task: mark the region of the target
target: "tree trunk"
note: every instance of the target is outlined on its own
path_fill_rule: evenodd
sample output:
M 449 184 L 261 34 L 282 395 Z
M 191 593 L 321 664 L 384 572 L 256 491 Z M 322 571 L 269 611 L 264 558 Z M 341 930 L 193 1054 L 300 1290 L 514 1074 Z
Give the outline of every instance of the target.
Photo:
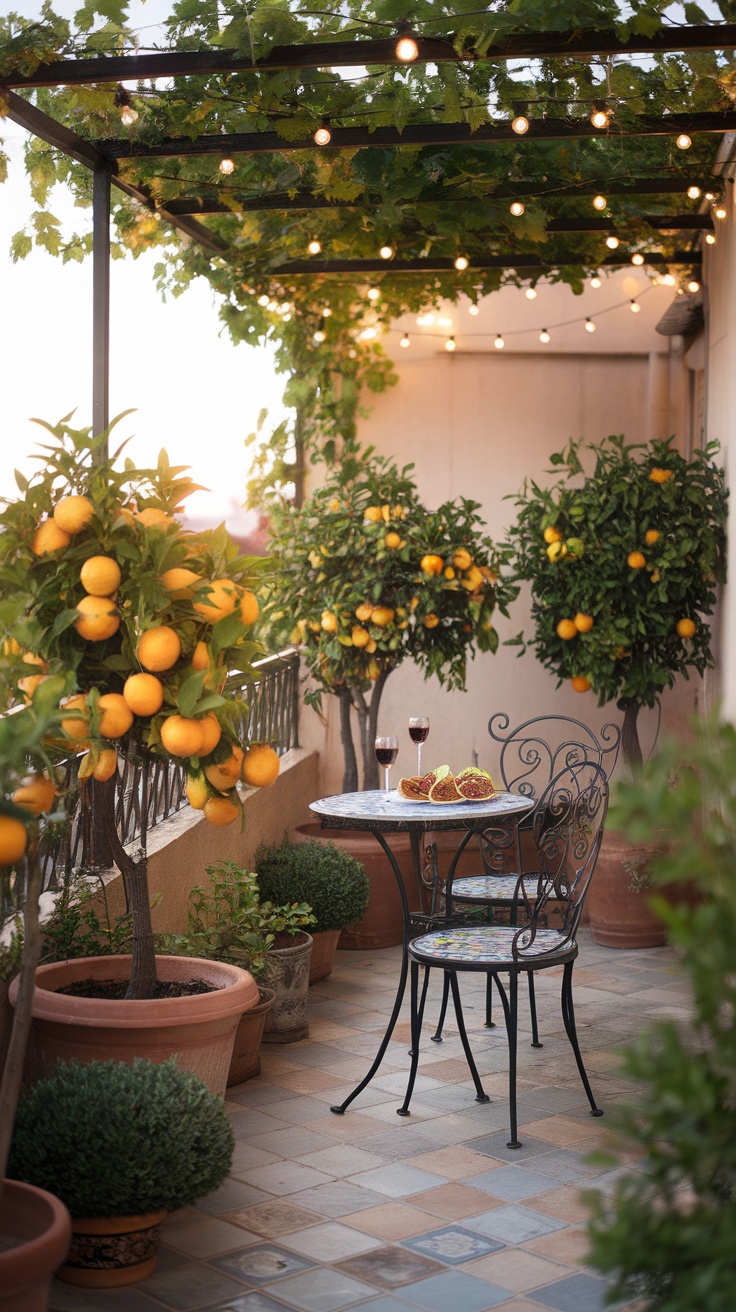
M 95 801 L 99 803 L 113 859 L 123 878 L 128 909 L 132 915 L 133 935 L 131 981 L 125 999 L 151 999 L 154 995 L 156 980 L 156 969 L 147 872 L 147 855 L 142 849 L 135 860 L 127 853 L 118 835 L 115 814 L 116 776 L 104 783 L 94 782 Z M 145 837 L 147 798 L 147 787 L 144 786 L 142 833 Z
M 362 789 L 365 790 L 369 785 L 366 781 L 366 763 L 368 758 L 369 746 L 372 752 L 373 739 L 369 742 L 369 706 L 361 689 L 351 688 L 352 700 L 358 714 L 359 728 L 360 757 L 363 765 L 363 776 Z
M 377 732 L 378 716 L 382 694 L 388 677 L 391 672 L 390 668 L 384 668 L 374 684 L 369 710 L 367 738 L 363 761 L 364 769 L 364 777 L 363 786 L 365 790 L 375 790 L 379 788 L 379 771 L 374 749 L 374 744 Z
M 343 792 L 348 793 L 358 791 L 357 762 L 352 734 L 351 716 L 352 700 L 351 694 L 347 685 L 341 685 L 336 691 L 339 700 L 340 712 L 340 730 L 344 761 Z
M 25 875 L 23 893 L 23 948 L 19 987 L 6 1060 L 0 1084 L 0 1196 L 5 1177 L 17 1104 L 21 1088 L 25 1055 L 32 1024 L 33 1001 L 35 988 L 35 974 L 41 952 L 41 933 L 39 921 L 39 900 L 41 888 L 41 874 L 37 851 L 37 837 L 29 832 L 29 845 L 25 861 Z
M 624 719 L 622 729 L 622 748 L 625 765 L 632 776 L 641 772 L 643 765 L 643 758 L 638 734 L 637 721 L 642 704 L 634 698 L 622 698 L 618 703 L 618 708 L 624 711 Z

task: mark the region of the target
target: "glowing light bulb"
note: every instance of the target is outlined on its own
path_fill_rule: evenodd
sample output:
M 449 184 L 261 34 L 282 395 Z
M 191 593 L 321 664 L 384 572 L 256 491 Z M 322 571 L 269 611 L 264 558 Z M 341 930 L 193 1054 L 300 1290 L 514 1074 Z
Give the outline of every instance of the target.
M 712 201 L 716 199 L 715 193 L 711 191 L 705 191 L 705 200 Z
M 315 343 L 319 344 L 323 343 L 326 339 L 326 333 L 324 329 L 320 328 L 313 333 L 313 339 Z
M 277 312 L 279 308 L 278 302 L 274 299 L 270 299 L 267 304 L 267 309 L 271 312 Z
M 428 327 L 433 325 L 435 321 L 435 315 L 430 312 L 425 313 L 425 314 L 417 316 L 416 322 L 418 327 Z
M 676 286 L 676 279 L 674 275 L 669 272 L 661 277 L 661 284 L 669 286 Z
M 529 120 L 525 115 L 519 114 L 514 117 L 511 123 L 512 130 L 519 135 L 523 135 L 529 130 L 530 124 Z
M 539 335 L 539 341 L 544 344 L 550 343 L 551 338 L 550 334 L 546 328 L 543 328 Z
M 372 326 L 368 326 L 363 329 L 359 335 L 359 340 L 373 340 L 377 335 L 377 329 Z
M 397 42 L 395 49 L 396 56 L 400 61 L 405 63 L 412 62 L 418 58 L 419 50 L 417 42 L 411 36 L 403 35 Z
M 687 195 L 689 198 L 694 200 L 699 198 L 701 195 L 701 189 L 695 185 L 690 185 L 687 190 Z
M 596 331 L 596 326 L 594 322 L 590 318 L 586 318 L 585 323 L 585 329 L 588 333 L 592 333 Z
M 690 279 L 686 285 L 687 291 L 693 294 L 697 293 L 700 289 L 700 283 L 694 279 Z
M 315 238 L 308 243 L 307 250 L 310 255 L 318 255 L 322 249 L 321 243 Z
M 332 316 L 332 311 L 330 307 L 327 306 L 322 309 L 321 314 L 324 319 L 328 318 L 328 317 Z
M 139 116 L 137 111 L 131 105 L 127 105 L 122 108 L 120 116 L 122 124 L 127 127 L 133 125 L 137 120 Z
M 284 313 L 283 318 L 283 322 L 290 322 L 292 317 L 291 313 L 288 311 Z
M 690 136 L 686 133 L 680 133 L 676 139 L 676 144 L 679 149 L 684 150 L 689 149 L 692 143 Z
M 631 257 L 631 263 L 636 266 L 640 266 L 644 264 L 645 260 L 644 256 L 640 253 L 634 253 Z
M 480 313 L 480 309 L 478 305 L 472 302 L 468 307 L 468 313 L 472 316 L 478 316 Z
M 372 302 L 376 302 L 380 297 L 380 288 L 371 285 L 367 292 L 367 298 Z
M 391 245 L 385 244 L 380 249 L 379 254 L 382 259 L 389 260 L 393 257 L 395 253 L 394 249 Z
M 219 165 L 219 171 L 224 175 L 229 175 L 233 173 L 235 166 L 234 162 L 230 157 L 221 158 Z
M 713 246 L 716 242 L 716 236 L 712 233 L 706 233 L 705 238 L 706 243 Z
M 404 333 L 399 343 L 400 347 L 405 349 L 410 346 L 410 339 L 407 333 Z
M 314 142 L 320 146 L 326 146 L 331 141 L 332 137 L 330 129 L 325 125 L 322 125 L 316 129 L 313 135 Z
M 505 341 L 502 334 L 498 333 L 494 340 L 494 347 L 499 350 L 504 349 L 505 345 Z
M 536 288 L 530 286 L 526 289 L 525 294 L 526 298 L 531 301 L 537 298 L 538 294 Z
M 721 202 L 714 207 L 713 213 L 716 219 L 723 220 L 727 217 L 727 207 Z
M 609 124 L 610 112 L 602 107 L 594 106 L 593 110 L 590 117 L 591 124 L 597 129 L 602 130 L 608 127 Z
M 632 313 L 636 313 L 640 312 L 641 307 L 637 301 L 631 298 L 630 303 L 630 309 Z
M 258 305 L 264 308 L 269 304 L 270 299 L 267 294 L 263 294 L 258 297 Z
M 452 352 L 456 350 L 456 344 L 454 336 L 449 336 L 444 343 L 445 351 Z
M 612 235 L 606 238 L 606 246 L 611 250 L 616 250 L 619 246 L 620 243 L 618 238 Z
M 595 196 L 592 202 L 594 208 L 599 211 L 604 210 L 607 206 L 607 198 L 600 194 Z
M 602 284 L 602 280 L 598 275 L 594 275 L 590 280 L 590 286 L 595 289 L 600 288 Z
M 510 213 L 517 218 L 524 214 L 525 208 L 524 204 L 520 201 L 514 201 L 510 206 Z
M 462 255 L 458 255 L 454 261 L 454 268 L 459 271 L 465 271 L 468 267 L 469 263 L 468 258 Z

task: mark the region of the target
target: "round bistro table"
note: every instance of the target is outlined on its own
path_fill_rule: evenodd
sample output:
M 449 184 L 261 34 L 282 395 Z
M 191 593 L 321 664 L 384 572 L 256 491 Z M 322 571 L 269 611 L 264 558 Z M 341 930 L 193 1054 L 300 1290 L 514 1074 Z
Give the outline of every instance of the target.
M 428 831 L 464 831 L 449 868 L 447 880 L 451 880 L 461 856 L 471 838 L 489 828 L 514 830 L 519 817 L 533 808 L 534 799 L 514 793 L 500 792 L 487 801 L 438 804 L 405 801 L 394 791 L 375 790 L 334 795 L 312 803 L 309 808 L 321 821 L 323 828 L 362 830 L 372 833 L 384 851 L 396 880 L 402 907 L 403 929 L 401 970 L 396 996 L 386 1030 L 373 1063 L 364 1078 L 342 1103 L 330 1108 L 333 1113 L 342 1114 L 372 1079 L 381 1065 L 401 1009 L 408 972 L 408 946 L 410 934 L 410 913 L 402 875 L 392 851 L 385 838 L 385 834 L 409 832 L 418 889 L 422 887 L 420 848 L 421 835 Z

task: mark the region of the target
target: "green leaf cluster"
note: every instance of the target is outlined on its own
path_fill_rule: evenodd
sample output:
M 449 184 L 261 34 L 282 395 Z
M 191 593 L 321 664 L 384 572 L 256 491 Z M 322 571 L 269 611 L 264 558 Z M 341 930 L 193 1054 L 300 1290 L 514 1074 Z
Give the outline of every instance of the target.
M 281 844 L 267 847 L 261 845 L 255 855 L 255 867 L 262 896 L 276 904 L 305 902 L 310 905 L 314 918 L 313 932 L 339 930 L 363 917 L 368 906 L 370 889 L 363 865 L 348 853 L 343 851 L 334 843 L 323 843 L 313 839 L 292 844 L 285 835 Z

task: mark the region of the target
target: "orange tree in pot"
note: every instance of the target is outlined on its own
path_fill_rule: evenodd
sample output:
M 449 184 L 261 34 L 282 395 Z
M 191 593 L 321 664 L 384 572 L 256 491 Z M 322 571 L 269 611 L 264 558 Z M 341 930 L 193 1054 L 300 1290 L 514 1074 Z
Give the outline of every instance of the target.
M 725 575 L 726 490 L 723 470 L 713 462 L 719 446 L 712 442 L 685 460 L 668 441 L 628 445 L 620 436 L 586 447 L 574 442 L 551 458 L 552 470 L 563 475 L 546 488 L 530 480 L 516 499 L 518 517 L 509 532 L 516 578 L 531 584 L 534 651 L 543 665 L 581 694 L 597 695 L 599 706 L 615 698 L 624 714 L 622 740 L 624 763 L 630 776 L 639 773 L 643 762 L 637 722 L 641 706 L 655 707 L 663 691 L 693 671 L 701 674 L 713 664 L 708 617 L 714 612 L 717 585 Z M 646 897 L 649 850 L 634 850 L 617 835 L 608 833 L 590 896 L 591 927 L 598 940 L 613 946 L 650 946 L 663 940 L 663 927 L 650 911 Z M 524 648 L 524 637 L 513 640 Z
M 162 450 L 155 470 L 137 470 L 128 459 L 118 465 L 122 447 L 109 459 L 105 454 L 106 434 L 95 437 L 63 421 L 49 431 L 39 473 L 29 481 L 17 475 L 21 495 L 0 514 L 0 627 L 4 633 L 3 663 L 18 700 L 28 699 L 57 671 L 71 671 L 75 684 L 52 744 L 60 756 L 84 752 L 79 765 L 83 807 L 92 808 L 103 864 L 115 862 L 123 876 L 133 920 L 133 961 L 128 998 L 152 998 L 157 983 L 145 851 L 132 858 L 122 845 L 114 818 L 118 760 L 125 759 L 141 764 L 143 837 L 147 820 L 149 771 L 155 759 L 172 761 L 186 769 L 188 798 L 214 826 L 234 823 L 243 815 L 237 783 L 270 783 L 278 772 L 278 759 L 272 747 L 245 742 L 244 706 L 227 684 L 228 671 L 238 671 L 238 687 L 252 674 L 251 658 L 262 650 L 251 635 L 259 606 L 253 589 L 265 565 L 241 555 L 223 527 L 203 533 L 186 532 L 176 516 L 195 486 Z

